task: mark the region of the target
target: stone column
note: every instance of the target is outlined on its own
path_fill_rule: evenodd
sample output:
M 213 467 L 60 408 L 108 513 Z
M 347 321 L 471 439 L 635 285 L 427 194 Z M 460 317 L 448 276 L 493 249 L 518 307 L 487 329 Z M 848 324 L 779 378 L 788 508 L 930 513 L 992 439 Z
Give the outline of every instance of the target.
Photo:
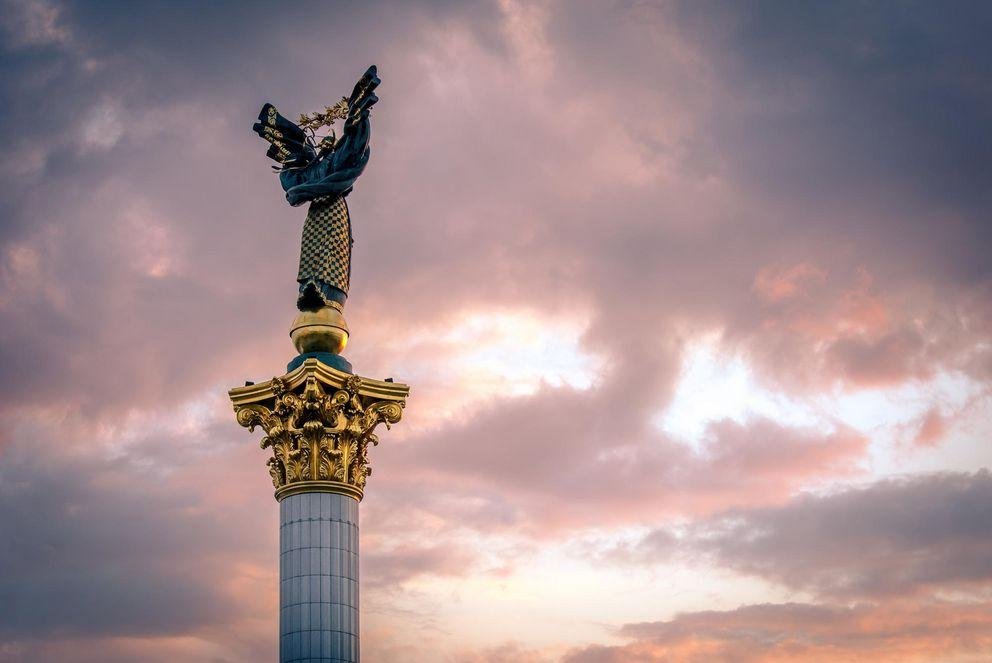
M 400 421 L 409 389 L 408 385 L 357 377 L 309 357 L 283 377 L 234 389 L 229 392 L 239 424 L 253 430 L 257 426 L 266 431 L 260 447 L 272 450 L 267 464 L 280 510 L 280 663 L 356 663 L 360 660 L 359 613 L 358 507 L 371 471 L 367 450 L 379 442 L 374 431 L 379 424 L 389 425 Z
M 331 493 L 308 492 L 287 496 L 280 503 L 280 662 L 285 663 L 314 660 L 329 661 L 359 661 L 358 501 L 352 497 Z

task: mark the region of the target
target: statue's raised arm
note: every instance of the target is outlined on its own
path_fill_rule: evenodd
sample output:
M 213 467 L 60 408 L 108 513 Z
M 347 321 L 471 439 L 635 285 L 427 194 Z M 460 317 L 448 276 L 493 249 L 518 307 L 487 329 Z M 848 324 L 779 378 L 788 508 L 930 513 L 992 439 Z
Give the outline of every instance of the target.
M 380 82 L 376 74 L 376 68 L 372 65 L 358 82 L 350 98 L 342 99 L 338 104 L 312 116 L 301 116 L 304 125 L 312 132 L 323 126 L 328 126 L 336 119 L 345 119 L 342 137 L 336 141 L 333 132 L 323 139 L 315 148 L 310 140 L 311 152 L 290 164 L 284 164 L 280 174 L 280 181 L 290 204 L 296 206 L 325 195 L 347 195 L 367 164 L 370 153 L 368 145 L 371 132 L 369 116 L 371 107 L 379 100 L 373 92 Z M 276 120 L 294 126 L 275 112 Z M 262 108 L 267 117 L 275 109 L 268 105 L 269 110 Z M 300 129 L 301 133 L 309 139 L 304 130 Z
M 299 286 L 298 309 L 324 318 L 339 317 L 344 336 L 339 348 L 330 352 L 339 353 L 347 339 L 347 330 L 340 314 L 347 297 L 350 282 L 352 237 L 349 213 L 344 199 L 364 170 L 370 155 L 370 109 L 379 100 L 374 91 L 381 81 L 373 64 L 356 84 L 350 97 L 311 115 L 301 115 L 298 124 L 286 119 L 269 102 L 263 106 L 253 130 L 271 144 L 266 155 L 278 163 L 279 179 L 289 203 L 294 206 L 310 203 L 303 231 L 298 279 Z M 341 138 L 337 138 L 333 131 L 318 140 L 315 132 L 339 119 L 344 121 Z M 294 327 L 294 338 L 301 353 L 308 353 L 307 347 L 318 348 L 324 345 L 301 343 L 297 338 L 298 328 Z M 336 314 L 323 309 L 333 309 Z

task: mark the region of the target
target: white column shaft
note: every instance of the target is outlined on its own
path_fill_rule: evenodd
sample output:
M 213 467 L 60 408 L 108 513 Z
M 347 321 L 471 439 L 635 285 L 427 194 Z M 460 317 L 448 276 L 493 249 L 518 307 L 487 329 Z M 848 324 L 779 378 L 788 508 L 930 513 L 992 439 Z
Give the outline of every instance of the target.
M 280 503 L 280 663 L 356 663 L 360 660 L 359 645 L 359 579 L 358 556 L 359 548 L 358 503 L 354 498 L 332 493 L 305 493 L 287 496 Z

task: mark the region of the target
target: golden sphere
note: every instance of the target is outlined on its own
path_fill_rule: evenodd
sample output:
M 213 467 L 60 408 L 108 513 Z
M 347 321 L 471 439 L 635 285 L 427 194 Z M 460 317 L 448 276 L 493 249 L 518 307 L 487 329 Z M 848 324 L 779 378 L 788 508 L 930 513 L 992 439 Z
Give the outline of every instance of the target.
M 292 324 L 290 336 L 298 352 L 302 353 L 319 352 L 327 352 L 335 354 L 340 354 L 346 346 L 349 336 L 349 331 L 342 313 L 341 306 L 337 305 L 332 307 L 324 307 L 316 311 L 301 311 Z

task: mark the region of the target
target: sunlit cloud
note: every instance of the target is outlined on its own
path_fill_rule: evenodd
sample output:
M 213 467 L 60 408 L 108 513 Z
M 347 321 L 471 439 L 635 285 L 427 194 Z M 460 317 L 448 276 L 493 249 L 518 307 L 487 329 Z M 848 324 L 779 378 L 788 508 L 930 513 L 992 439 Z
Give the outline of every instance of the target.
M 905 440 L 913 440 L 917 445 L 933 447 L 951 441 L 952 428 L 949 418 L 973 409 L 976 402 L 985 400 L 987 386 L 959 371 L 940 371 L 928 380 L 913 380 L 890 386 L 854 390 L 836 389 L 815 394 L 790 394 L 761 379 L 742 356 L 723 349 L 716 334 L 687 345 L 683 358 L 683 365 L 672 400 L 653 420 L 660 429 L 695 447 L 700 444 L 707 426 L 724 418 L 743 424 L 758 418 L 766 418 L 787 426 L 816 426 L 831 431 L 840 423 L 871 436 L 874 470 L 882 474 L 901 471 L 907 453 Z
M 743 358 L 720 352 L 718 337 L 714 335 L 688 345 L 684 353 L 682 370 L 671 403 L 654 419 L 660 429 L 691 444 L 698 444 L 707 426 L 723 419 L 731 419 L 742 425 L 757 417 L 764 417 L 788 426 L 810 426 L 816 424 L 831 426 L 808 405 L 791 397 L 786 393 L 769 390 L 756 379 Z
M 605 357 L 589 352 L 581 343 L 588 324 L 581 316 L 548 316 L 535 311 L 495 308 L 491 310 L 463 311 L 385 343 L 386 348 L 395 358 L 394 369 L 404 380 L 417 385 L 415 396 L 422 405 L 410 414 L 414 430 L 421 420 L 435 427 L 476 405 L 496 399 L 532 395 L 542 387 L 587 390 L 597 382 L 606 366 Z

